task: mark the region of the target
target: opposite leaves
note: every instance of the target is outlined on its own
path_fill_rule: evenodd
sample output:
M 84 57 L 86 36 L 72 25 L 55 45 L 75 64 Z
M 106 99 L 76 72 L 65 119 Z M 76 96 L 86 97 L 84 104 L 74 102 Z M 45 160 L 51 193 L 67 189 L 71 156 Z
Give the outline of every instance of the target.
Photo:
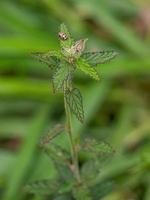
M 69 89 L 65 91 L 65 97 L 66 101 L 69 106 L 70 109 L 80 122 L 83 123 L 84 119 L 84 113 L 83 106 L 82 97 L 80 91 L 76 88 L 71 89 L 73 90 L 69 90 Z
M 117 56 L 117 53 L 115 51 L 111 50 L 107 50 L 105 51 L 93 52 L 89 52 L 83 53 L 81 57 L 86 60 L 86 62 L 90 65 L 94 66 L 96 65 L 105 63 L 111 60 Z

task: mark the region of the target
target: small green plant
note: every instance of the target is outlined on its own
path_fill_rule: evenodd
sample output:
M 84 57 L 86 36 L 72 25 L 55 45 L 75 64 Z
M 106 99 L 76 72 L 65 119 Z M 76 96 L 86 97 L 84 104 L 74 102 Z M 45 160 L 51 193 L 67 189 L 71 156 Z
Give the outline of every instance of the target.
M 53 162 L 58 172 L 58 176 L 54 179 L 38 180 L 27 185 L 26 190 L 31 193 L 38 195 L 47 195 L 55 200 L 69 200 L 73 199 L 78 200 L 98 200 L 103 196 L 106 189 L 105 185 L 108 189 L 108 184 L 99 182 L 96 178 L 100 171 L 101 161 L 101 157 L 112 153 L 112 148 L 104 142 L 98 142 L 93 139 L 86 139 L 83 144 L 76 144 L 72 135 L 71 117 L 73 113 L 81 123 L 84 123 L 84 113 L 82 96 L 80 90 L 74 86 L 73 77 L 75 71 L 80 70 L 94 79 L 98 81 L 100 79 L 95 67 L 114 58 L 118 54 L 112 50 L 92 52 L 84 52 L 85 46 L 87 39 L 81 39 L 75 43 L 65 25 L 61 23 L 59 35 L 60 45 L 61 46 L 60 51 L 40 52 L 36 52 L 31 54 L 41 62 L 46 64 L 49 66 L 52 75 L 51 80 L 54 93 L 62 92 L 64 97 L 64 104 L 66 115 L 66 125 L 57 124 L 47 135 L 42 138 L 40 145 Z M 62 133 L 68 133 L 71 150 L 71 153 L 70 153 L 54 141 L 55 137 Z M 83 153 L 87 159 L 79 166 L 79 161 L 78 156 Z M 101 187 L 101 192 L 97 194 L 96 187 L 100 191 Z

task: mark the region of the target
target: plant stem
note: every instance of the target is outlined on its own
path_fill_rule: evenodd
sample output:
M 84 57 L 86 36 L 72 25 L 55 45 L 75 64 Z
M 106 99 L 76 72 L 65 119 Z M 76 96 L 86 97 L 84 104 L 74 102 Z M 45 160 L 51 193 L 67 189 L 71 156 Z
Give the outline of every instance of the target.
M 75 145 L 73 139 L 72 133 L 71 122 L 71 116 L 70 109 L 67 104 L 65 97 L 64 95 L 65 113 L 66 111 L 66 130 L 68 134 L 70 143 L 71 150 L 71 154 L 73 167 L 74 168 L 73 170 L 76 180 L 77 178 L 78 183 L 82 182 L 81 181 L 79 170 L 78 157 L 78 156 Z

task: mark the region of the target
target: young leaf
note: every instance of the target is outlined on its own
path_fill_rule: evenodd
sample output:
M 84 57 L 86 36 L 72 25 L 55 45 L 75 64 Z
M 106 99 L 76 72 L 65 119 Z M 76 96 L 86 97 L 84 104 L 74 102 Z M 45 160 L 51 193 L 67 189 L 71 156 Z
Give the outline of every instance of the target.
M 89 75 L 96 80 L 99 80 L 100 79 L 99 76 L 98 72 L 86 62 L 86 60 L 79 58 L 76 63 L 78 69 L 79 69 L 85 73 Z
M 65 93 L 65 97 L 66 101 L 69 106 L 70 109 L 80 122 L 83 123 L 84 119 L 84 113 L 83 106 L 82 97 L 80 91 L 76 88 L 71 89 L 73 90 L 66 90 Z
M 43 137 L 40 143 L 40 145 L 41 147 L 51 142 L 52 140 L 63 132 L 65 128 L 64 125 L 60 124 L 55 125 L 57 126 L 53 126 L 55 127 L 51 130 L 50 131 L 48 134 Z
M 29 193 L 41 195 L 46 195 L 55 194 L 56 192 L 57 191 L 58 191 L 60 184 L 60 182 L 55 179 L 46 179 L 42 180 L 37 180 L 28 184 L 29 185 L 26 185 L 24 189 Z
M 70 50 L 73 57 L 77 58 L 80 57 L 85 48 L 85 44 L 88 39 L 82 39 L 78 41 L 73 45 L 71 46 L 71 50 Z
M 63 61 L 62 63 L 61 61 L 60 67 L 56 69 L 55 73 L 54 74 L 52 79 L 53 81 L 54 90 L 57 91 L 60 89 L 62 89 L 64 81 L 67 80 L 69 73 L 70 67 L 67 62 Z
M 83 53 L 81 57 L 86 60 L 86 62 L 90 65 L 94 66 L 100 64 L 106 63 L 106 62 L 111 60 L 117 56 L 118 55 L 117 52 L 116 52 L 112 50 L 105 50 L 107 51 L 92 52 L 87 52 Z
M 59 35 L 61 48 L 70 48 L 73 42 L 73 39 L 72 39 L 70 34 L 65 24 L 64 23 L 60 25 L 60 30 Z

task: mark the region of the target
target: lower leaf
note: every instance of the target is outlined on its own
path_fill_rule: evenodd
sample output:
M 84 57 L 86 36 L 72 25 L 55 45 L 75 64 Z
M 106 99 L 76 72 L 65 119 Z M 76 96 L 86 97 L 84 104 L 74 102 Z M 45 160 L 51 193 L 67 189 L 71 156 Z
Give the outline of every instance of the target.
M 44 180 L 39 180 L 32 182 L 27 185 L 26 185 L 24 189 L 29 193 L 40 195 L 46 195 L 55 194 L 56 192 L 57 191 L 58 191 L 60 185 L 59 181 L 58 181 L 54 179 L 42 179 Z
M 63 133 L 63 132 L 65 129 L 64 125 L 60 124 L 56 124 L 58 125 L 54 126 L 52 130 L 50 130 L 50 132 L 43 137 L 40 142 L 40 146 L 42 147 L 47 144 L 49 143 L 56 137 L 62 133 Z

